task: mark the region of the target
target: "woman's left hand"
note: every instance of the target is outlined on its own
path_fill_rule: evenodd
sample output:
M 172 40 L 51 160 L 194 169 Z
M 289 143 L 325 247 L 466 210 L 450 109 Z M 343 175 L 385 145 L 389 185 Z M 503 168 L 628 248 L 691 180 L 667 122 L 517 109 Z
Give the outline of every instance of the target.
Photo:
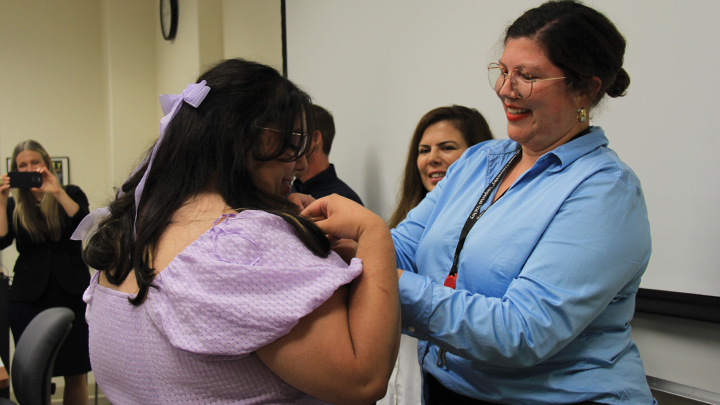
M 63 190 L 61 186 L 57 177 L 49 171 L 46 167 L 42 167 L 37 171 L 42 174 L 42 186 L 38 188 L 34 188 L 30 190 L 36 191 L 40 191 L 47 194 L 50 194 L 57 198 L 58 196 Z
M 69 217 L 73 217 L 77 213 L 80 208 L 78 204 L 68 196 L 64 189 L 60 184 L 59 179 L 54 175 L 45 167 L 38 169 L 38 172 L 42 174 L 42 187 L 30 189 L 33 191 L 39 191 L 43 193 L 52 195 L 60 204 L 66 212 Z

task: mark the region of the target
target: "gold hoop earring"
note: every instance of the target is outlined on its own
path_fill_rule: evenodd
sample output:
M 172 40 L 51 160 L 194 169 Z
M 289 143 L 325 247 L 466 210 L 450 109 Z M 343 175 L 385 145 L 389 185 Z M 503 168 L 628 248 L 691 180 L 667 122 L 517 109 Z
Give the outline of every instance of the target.
M 577 118 L 580 123 L 582 123 L 586 121 L 587 117 L 587 112 L 585 108 L 578 108 L 577 111 Z

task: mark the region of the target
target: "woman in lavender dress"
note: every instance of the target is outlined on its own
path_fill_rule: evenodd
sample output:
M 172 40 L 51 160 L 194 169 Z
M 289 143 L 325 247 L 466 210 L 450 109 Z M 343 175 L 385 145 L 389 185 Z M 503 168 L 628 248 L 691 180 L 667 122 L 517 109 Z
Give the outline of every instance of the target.
M 310 109 L 309 97 L 270 67 L 242 60 L 225 60 L 206 72 L 179 96 L 161 98 L 166 115 L 161 122 L 160 138 L 108 208 L 88 217 L 100 223 L 88 236 L 84 259 L 98 271 L 85 294 L 92 366 L 99 386 L 113 404 L 256 403 L 368 403 L 383 397 L 397 352 L 399 336 L 399 308 L 394 251 L 389 231 L 383 220 L 358 204 L 335 195 L 318 201 L 310 208 L 324 233 L 285 199 L 295 172 L 304 169 L 310 148 L 307 136 L 313 130 L 304 113 Z M 358 246 L 356 257 L 347 263 L 334 253 L 325 232 L 331 237 L 356 239 Z

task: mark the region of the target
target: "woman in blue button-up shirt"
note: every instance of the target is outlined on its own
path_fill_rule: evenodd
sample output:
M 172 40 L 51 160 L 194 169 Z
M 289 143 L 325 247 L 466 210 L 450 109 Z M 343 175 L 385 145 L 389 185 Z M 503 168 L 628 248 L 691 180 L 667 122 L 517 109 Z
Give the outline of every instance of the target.
M 400 277 L 403 332 L 420 339 L 418 355 L 424 374 L 424 398 L 426 403 L 574 404 L 579 403 L 653 403 L 638 350 L 631 338 L 630 326 L 637 290 L 651 254 L 651 239 L 646 206 L 638 177 L 610 148 L 603 129 L 590 126 L 591 111 L 604 96 L 622 97 L 631 80 L 622 65 L 626 41 L 607 17 L 575 1 L 556 1 L 528 11 L 507 29 L 502 57 L 488 67 L 491 86 L 497 94 L 506 115 L 509 140 L 491 141 L 472 147 L 448 171 L 446 177 L 393 232 Z M 458 258 L 456 282 L 447 281 L 460 236 L 471 212 L 483 213 L 468 233 Z M 488 199 L 475 207 L 486 189 Z

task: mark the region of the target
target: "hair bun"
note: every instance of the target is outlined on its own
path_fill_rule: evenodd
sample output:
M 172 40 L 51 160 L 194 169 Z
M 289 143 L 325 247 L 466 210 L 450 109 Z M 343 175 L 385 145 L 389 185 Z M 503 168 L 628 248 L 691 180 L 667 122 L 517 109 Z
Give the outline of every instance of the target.
M 614 83 L 608 87 L 606 91 L 607 95 L 613 98 L 625 96 L 626 90 L 630 84 L 630 77 L 624 68 L 621 68 L 617 75 Z

